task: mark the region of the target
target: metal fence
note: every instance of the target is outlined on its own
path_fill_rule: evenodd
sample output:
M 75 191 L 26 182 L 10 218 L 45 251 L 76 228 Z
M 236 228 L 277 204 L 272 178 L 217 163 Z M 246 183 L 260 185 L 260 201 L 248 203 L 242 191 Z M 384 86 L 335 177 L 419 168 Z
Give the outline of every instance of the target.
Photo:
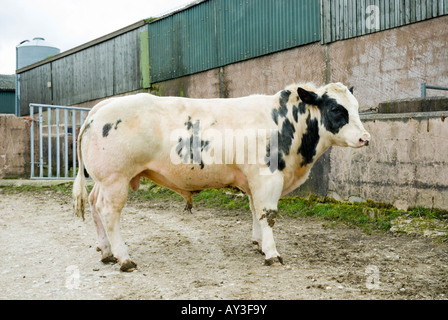
M 77 171 L 77 137 L 79 130 L 86 116 L 90 109 L 86 108 L 59 106 L 39 104 L 30 104 L 30 117 L 35 120 L 31 122 L 31 179 L 75 179 Z M 34 119 L 35 111 L 37 119 Z M 38 170 L 38 175 L 35 174 Z

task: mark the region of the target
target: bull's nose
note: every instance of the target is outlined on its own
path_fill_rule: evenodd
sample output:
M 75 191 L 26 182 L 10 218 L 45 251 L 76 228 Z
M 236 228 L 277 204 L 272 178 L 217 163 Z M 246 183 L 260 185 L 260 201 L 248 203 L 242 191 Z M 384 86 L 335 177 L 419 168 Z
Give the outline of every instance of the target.
M 370 134 L 367 133 L 365 134 L 359 139 L 359 143 L 360 147 L 364 146 L 368 146 L 370 142 Z

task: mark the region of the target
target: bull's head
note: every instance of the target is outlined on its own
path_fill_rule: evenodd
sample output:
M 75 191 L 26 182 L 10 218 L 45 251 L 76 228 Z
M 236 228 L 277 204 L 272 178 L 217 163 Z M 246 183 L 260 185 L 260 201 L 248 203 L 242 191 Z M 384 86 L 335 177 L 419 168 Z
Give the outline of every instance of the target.
M 360 120 L 358 109 L 359 105 L 357 100 L 353 94 L 353 88 L 349 89 L 341 83 L 332 83 L 320 88 L 316 92 L 308 91 L 302 88 L 298 87 L 298 95 L 303 102 L 309 105 L 316 106 L 320 113 L 320 120 L 321 134 L 325 134 L 329 139 L 332 145 L 357 148 L 369 145 L 370 139 L 370 134 L 364 128 Z

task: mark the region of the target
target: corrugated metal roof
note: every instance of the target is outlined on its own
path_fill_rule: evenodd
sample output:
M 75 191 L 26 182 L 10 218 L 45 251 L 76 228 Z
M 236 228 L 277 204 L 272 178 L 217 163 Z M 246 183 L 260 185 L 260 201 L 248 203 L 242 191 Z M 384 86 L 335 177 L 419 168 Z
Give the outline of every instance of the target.
M 14 91 L 15 89 L 15 75 L 6 75 L 0 74 L 0 91 Z

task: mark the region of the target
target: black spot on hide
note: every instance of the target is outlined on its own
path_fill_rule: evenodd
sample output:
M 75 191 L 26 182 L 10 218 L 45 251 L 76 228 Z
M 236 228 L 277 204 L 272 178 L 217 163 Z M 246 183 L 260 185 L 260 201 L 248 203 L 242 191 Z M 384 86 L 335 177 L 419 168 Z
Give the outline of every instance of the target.
M 103 126 L 103 130 L 102 133 L 103 137 L 107 137 L 109 135 L 109 131 L 112 129 L 113 125 L 112 123 L 107 123 Z
M 279 117 L 284 118 L 286 118 L 288 110 L 287 104 L 289 100 L 291 93 L 289 90 L 283 90 L 280 94 L 279 103 L 279 107 L 271 110 L 271 116 L 274 122 L 278 125 L 279 121 Z
M 295 122 L 298 122 L 298 108 L 297 106 L 293 106 L 293 118 Z
M 298 110 L 300 114 L 305 114 L 306 112 L 306 104 L 302 102 L 301 102 L 298 107 Z
M 118 125 L 123 121 L 120 119 L 115 122 L 115 127 L 113 123 L 107 123 L 103 126 L 103 130 L 102 133 L 103 137 L 107 137 L 109 134 L 111 129 L 114 128 L 116 130 L 118 129 Z M 91 123 L 94 121 L 92 120 L 90 123 Z
M 299 114 L 302 115 L 306 113 L 306 104 L 302 102 L 300 102 L 298 106 L 293 106 L 293 117 L 295 122 L 298 122 L 298 116 Z
M 276 125 L 281 124 L 281 129 L 275 133 L 277 136 L 276 143 L 273 143 L 273 139 L 272 135 L 266 150 L 265 162 L 269 167 L 272 172 L 273 172 L 277 169 L 281 171 L 286 167 L 284 156 L 289 155 L 292 142 L 294 138 L 295 129 L 291 121 L 287 118 L 288 110 L 288 104 L 291 91 L 287 90 L 283 90 L 280 94 L 279 103 L 279 108 L 272 109 L 271 116 Z M 277 160 L 277 166 L 270 162 Z M 273 156 L 277 155 L 277 159 Z
M 189 115 L 188 120 L 188 121 L 184 123 L 187 129 L 188 130 L 189 130 L 193 127 L 193 123 L 191 122 L 191 118 Z
M 271 116 L 276 125 L 278 125 L 278 110 L 276 109 L 272 109 Z
M 278 141 L 279 147 L 279 151 L 280 151 L 285 155 L 289 155 L 290 150 L 292 142 L 294 138 L 295 129 L 291 122 L 286 118 L 283 123 L 281 132 L 279 134 Z
M 179 137 L 177 146 L 176 147 L 176 151 L 178 155 L 184 163 L 192 163 L 200 165 L 200 169 L 204 169 L 204 162 L 203 164 L 201 153 L 210 149 L 210 141 L 206 140 L 202 140 L 200 136 L 200 121 L 196 120 L 193 124 L 189 115 L 188 121 L 184 123 L 188 131 L 192 132 L 189 137 Z M 182 152 L 184 154 L 182 157 Z M 192 171 L 194 168 L 192 166 Z
M 286 117 L 288 111 L 287 104 L 289 100 L 289 95 L 290 97 L 291 93 L 289 90 L 285 90 L 280 93 L 280 100 L 279 98 L 280 107 L 278 111 L 278 114 L 282 117 Z
M 301 144 L 298 150 L 298 154 L 302 154 L 302 160 L 301 164 L 302 166 L 307 164 L 312 163 L 313 159 L 316 154 L 316 148 L 318 144 L 320 138 L 319 134 L 318 119 L 312 119 L 309 114 L 306 120 L 307 128 L 306 132 L 303 134 Z

